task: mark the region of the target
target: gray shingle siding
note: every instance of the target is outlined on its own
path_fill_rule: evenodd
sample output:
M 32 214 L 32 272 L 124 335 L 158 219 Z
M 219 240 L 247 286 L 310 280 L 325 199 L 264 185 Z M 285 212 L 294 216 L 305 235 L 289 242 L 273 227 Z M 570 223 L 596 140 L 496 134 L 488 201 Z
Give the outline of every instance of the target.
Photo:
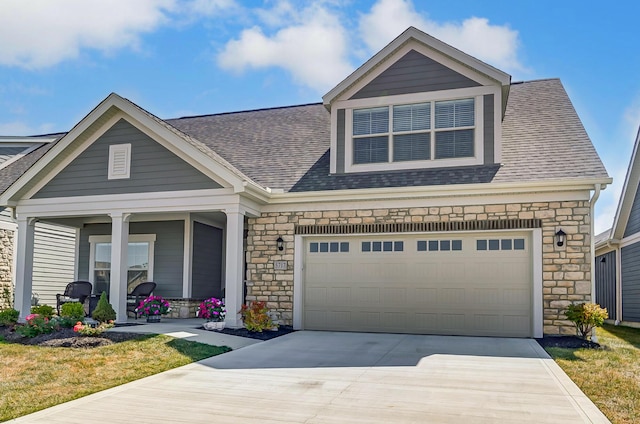
M 346 143 L 345 136 L 346 126 L 345 117 L 345 109 L 339 109 L 337 115 L 337 140 L 336 163 L 336 171 L 339 175 L 345 172 L 345 159 L 346 161 L 345 148 Z
M 596 257 L 595 263 L 596 296 L 595 300 L 599 305 L 607 309 L 610 319 L 614 319 L 617 315 L 616 300 L 616 252 L 612 251 Z
M 93 195 L 98 194 L 115 194 L 217 188 L 221 186 L 194 168 L 143 133 L 122 118 L 58 174 L 33 197 L 44 198 Z M 131 155 L 130 178 L 108 180 L 108 169 L 109 145 L 131 143 Z
M 222 230 L 199 222 L 194 222 L 193 235 L 192 285 L 192 298 L 201 299 L 212 297 L 222 298 L 222 257 L 223 243 Z
M 154 272 L 153 281 L 158 284 L 154 294 L 166 297 L 182 297 L 184 229 L 184 221 L 154 221 L 152 222 L 134 222 L 130 224 L 129 234 L 156 234 L 156 241 L 154 247 Z M 111 224 L 87 224 L 80 232 L 78 273 L 80 280 L 91 280 L 89 273 L 90 246 L 89 235 L 111 235 Z
M 640 243 L 636 243 L 631 245 L 623 247 L 621 251 L 622 311 L 622 319 L 625 321 L 640 322 Z
M 483 114 L 484 120 L 483 122 L 484 164 L 491 164 L 495 163 L 494 156 L 494 142 L 495 144 L 494 135 L 495 132 L 494 127 L 494 95 L 483 95 Z
M 351 99 L 358 99 L 394 95 L 462 88 L 479 86 L 480 84 L 421 54 L 412 49 L 400 59 L 352 96 Z
M 637 190 L 634 199 L 632 206 L 627 224 L 624 231 L 624 238 L 640 232 L 640 190 Z

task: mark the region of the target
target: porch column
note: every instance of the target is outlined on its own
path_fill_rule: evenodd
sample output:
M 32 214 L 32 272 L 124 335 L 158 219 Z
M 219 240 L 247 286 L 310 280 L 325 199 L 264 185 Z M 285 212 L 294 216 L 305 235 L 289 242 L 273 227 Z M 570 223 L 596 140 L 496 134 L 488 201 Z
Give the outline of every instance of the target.
M 225 321 L 227 326 L 233 328 L 237 328 L 242 326 L 242 322 L 238 313 L 244 301 L 243 294 L 243 271 L 244 265 L 243 248 L 244 214 L 238 211 L 227 211 L 225 212 L 227 217 L 226 230 L 226 262 L 225 285 L 225 304 L 227 312 Z
M 16 258 L 15 304 L 15 307 L 20 311 L 19 318 L 19 322 L 25 322 L 25 318 L 30 314 L 31 304 L 33 267 L 34 245 L 35 219 L 19 217 L 18 222 L 17 247 L 15 252 Z
M 111 247 L 111 263 L 110 286 L 109 300 L 116 313 L 116 323 L 123 323 L 127 321 L 126 301 L 127 289 L 127 268 L 128 270 L 127 256 L 129 229 L 129 220 L 130 214 L 116 213 L 110 214 L 112 222 Z

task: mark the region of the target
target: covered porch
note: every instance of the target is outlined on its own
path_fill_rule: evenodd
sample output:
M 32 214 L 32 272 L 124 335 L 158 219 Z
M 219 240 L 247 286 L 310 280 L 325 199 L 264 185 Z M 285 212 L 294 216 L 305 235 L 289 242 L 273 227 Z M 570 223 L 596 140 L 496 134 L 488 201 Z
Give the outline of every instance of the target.
M 147 198 L 142 194 L 117 195 L 117 200 L 108 195 L 61 199 L 57 201 L 34 199 L 21 202 L 16 208 L 18 227 L 16 255 L 15 303 L 22 321 L 30 312 L 33 283 L 35 222 L 76 228 L 76 238 L 74 279 L 92 282 L 95 296 L 105 291 L 117 315 L 117 323 L 127 322 L 127 295 L 136 285 L 145 281 L 152 281 L 157 284 L 154 294 L 175 300 L 174 317 L 192 317 L 189 302 L 214 296 L 224 299 L 227 309 L 226 326 L 241 327 L 238 313 L 244 300 L 246 218 L 260 214 L 253 202 L 225 189 L 199 190 L 195 193 L 175 192 Z M 57 272 L 53 266 L 49 272 Z

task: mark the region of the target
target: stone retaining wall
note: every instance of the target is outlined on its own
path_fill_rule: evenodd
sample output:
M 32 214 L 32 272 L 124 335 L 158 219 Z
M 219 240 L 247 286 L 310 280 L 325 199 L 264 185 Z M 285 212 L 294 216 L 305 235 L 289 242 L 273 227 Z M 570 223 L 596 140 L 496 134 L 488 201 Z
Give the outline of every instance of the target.
M 427 222 L 471 221 L 513 219 L 540 219 L 542 223 L 543 251 L 543 313 L 545 334 L 575 334 L 575 328 L 563 315 L 567 305 L 575 301 L 590 301 L 590 210 L 588 201 L 571 201 L 481 205 L 469 206 L 446 206 L 422 208 L 393 208 L 296 212 L 270 212 L 248 220 L 248 290 L 247 301 L 266 301 L 269 308 L 275 312 L 280 324 L 292 325 L 293 296 L 294 238 L 296 225 L 328 225 Z M 560 228 L 568 234 L 564 247 L 555 246 L 555 233 Z M 274 261 L 287 261 L 287 270 L 274 270 Z M 285 247 L 283 253 L 277 250 L 276 241 L 277 237 L 283 237 Z

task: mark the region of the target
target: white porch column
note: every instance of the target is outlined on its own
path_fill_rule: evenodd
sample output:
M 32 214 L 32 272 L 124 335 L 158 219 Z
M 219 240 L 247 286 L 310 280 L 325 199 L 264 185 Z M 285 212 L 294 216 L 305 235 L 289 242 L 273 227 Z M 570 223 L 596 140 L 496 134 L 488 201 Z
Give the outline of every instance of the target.
M 16 258 L 15 302 L 15 307 L 20 311 L 19 318 L 19 322 L 25 322 L 25 318 L 30 314 L 31 304 L 33 267 L 34 245 L 35 219 L 18 217 L 18 222 L 17 247 L 15 252 Z
M 115 213 L 110 214 L 112 222 L 111 249 L 111 263 L 110 286 L 109 300 L 116 313 L 116 323 L 123 323 L 127 321 L 126 303 L 127 287 L 127 271 L 128 267 L 127 256 L 129 229 L 129 218 L 130 214 Z
M 238 211 L 230 211 L 225 211 L 227 217 L 226 230 L 226 261 L 225 284 L 225 304 L 227 312 L 226 319 L 226 326 L 233 328 L 242 327 L 242 322 L 238 313 L 244 300 L 243 295 L 243 271 L 244 265 L 243 248 L 244 214 Z

